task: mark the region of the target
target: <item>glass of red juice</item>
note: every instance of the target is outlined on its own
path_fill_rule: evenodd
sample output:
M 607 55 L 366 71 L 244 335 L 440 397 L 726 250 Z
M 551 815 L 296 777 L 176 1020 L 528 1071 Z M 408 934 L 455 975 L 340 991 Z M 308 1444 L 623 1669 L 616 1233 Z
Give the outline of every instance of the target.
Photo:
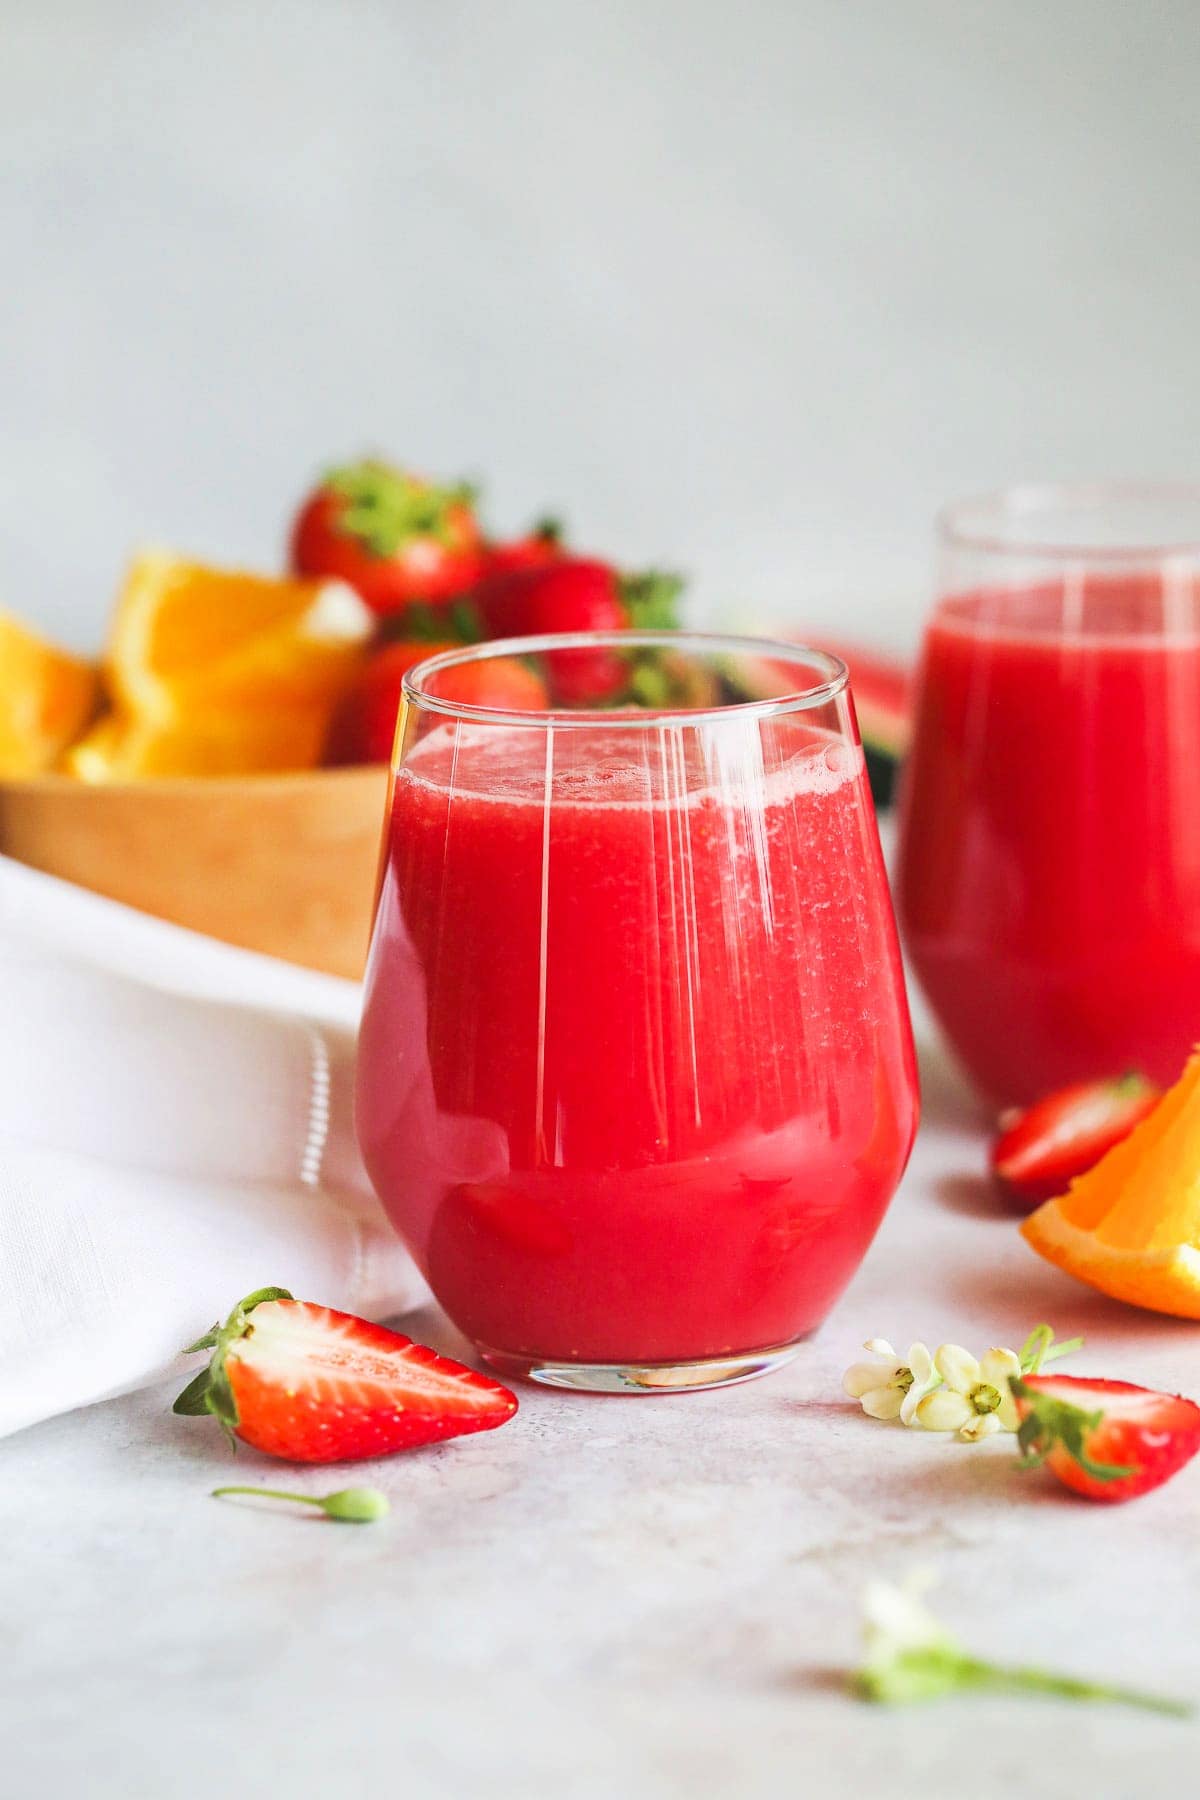
M 894 924 L 844 664 L 818 651 L 716 636 L 619 632 L 510 640 L 432 657 L 405 677 L 359 1046 L 358 1135 L 375 1189 L 447 1314 L 498 1370 L 558 1386 L 601 1391 L 692 1390 L 741 1380 L 783 1364 L 824 1316 L 862 1259 L 909 1157 L 918 1112 L 914 1057 Z M 511 712 L 455 698 L 490 686 L 483 663 L 515 660 L 540 678 L 547 710 Z M 647 703 L 596 710 L 566 696 L 607 687 L 618 684 Z
M 1110 486 L 1023 489 L 950 506 L 940 520 L 940 598 L 924 639 L 915 742 L 904 781 L 898 899 L 905 939 L 914 969 L 948 1038 L 979 1087 L 995 1101 L 1024 1104 L 1068 1082 L 1136 1069 L 1163 1083 L 1175 1080 L 1200 1031 L 1200 486 Z

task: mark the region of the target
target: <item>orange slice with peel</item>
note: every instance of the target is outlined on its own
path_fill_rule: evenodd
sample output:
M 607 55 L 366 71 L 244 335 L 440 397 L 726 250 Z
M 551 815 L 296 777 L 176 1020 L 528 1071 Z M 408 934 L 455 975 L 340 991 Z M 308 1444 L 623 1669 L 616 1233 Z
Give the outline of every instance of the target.
M 319 763 L 328 728 L 329 708 L 321 704 L 227 714 L 213 713 L 172 721 L 146 722 L 117 713 L 106 715 L 64 756 L 62 770 L 88 782 L 115 782 L 154 778 L 218 776 L 297 771 L 315 767 Z
M 19 778 L 38 774 L 53 766 L 65 747 L 77 737 L 97 710 L 99 699 L 99 675 L 93 665 L 46 642 L 6 613 L 0 613 L 0 777 Z
M 1192 1054 L 1179 1081 L 1164 1096 L 1148 1117 L 1088 1171 L 1074 1180 L 1065 1195 L 1046 1201 L 1021 1224 L 1022 1235 L 1047 1260 L 1103 1293 L 1146 1309 L 1200 1320 L 1200 1048 Z
M 228 775 L 308 769 L 319 764 L 333 711 L 360 670 L 372 629 L 372 615 L 352 589 L 338 582 L 278 578 L 212 568 L 159 552 L 145 552 L 135 560 L 117 602 L 105 667 L 114 709 L 66 754 L 65 771 L 93 782 L 151 777 Z
M 116 708 L 143 720 L 172 718 L 207 707 L 286 705 L 341 690 L 358 665 L 371 630 L 371 616 L 355 592 L 342 583 L 283 578 L 212 568 L 160 552 L 144 552 L 135 559 L 117 602 L 106 658 L 106 672 Z

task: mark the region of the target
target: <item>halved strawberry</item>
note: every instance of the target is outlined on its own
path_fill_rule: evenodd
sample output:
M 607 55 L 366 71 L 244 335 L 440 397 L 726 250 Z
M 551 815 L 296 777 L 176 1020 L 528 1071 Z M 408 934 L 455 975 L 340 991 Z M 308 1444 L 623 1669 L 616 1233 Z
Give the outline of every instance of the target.
M 1123 1382 L 1054 1374 L 1009 1379 L 1020 1419 L 1018 1443 L 1028 1467 L 1045 1463 L 1064 1485 L 1089 1499 L 1112 1502 L 1134 1498 L 1163 1484 L 1200 1451 L 1200 1407 L 1190 1400 Z
M 373 1457 L 503 1425 L 517 1410 L 517 1398 L 501 1384 L 392 1331 L 345 1313 L 294 1299 L 285 1289 L 261 1288 L 236 1305 L 224 1326 L 215 1326 L 187 1352 L 212 1349 L 211 1363 L 178 1396 L 173 1411 L 187 1415 L 212 1414 L 227 1432 L 264 1452 L 293 1462 L 328 1463 Z
M 1117 1078 L 1073 1084 L 1004 1119 L 1004 1129 L 991 1147 L 992 1174 L 1023 1211 L 1065 1192 L 1071 1180 L 1087 1171 L 1152 1111 L 1161 1097 L 1161 1091 L 1136 1071 Z

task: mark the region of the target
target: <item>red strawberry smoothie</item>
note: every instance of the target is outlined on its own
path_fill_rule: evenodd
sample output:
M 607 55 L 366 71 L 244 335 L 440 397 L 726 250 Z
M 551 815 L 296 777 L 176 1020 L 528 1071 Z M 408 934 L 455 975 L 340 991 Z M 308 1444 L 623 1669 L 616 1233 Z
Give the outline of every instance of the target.
M 481 1346 L 504 1357 L 600 1363 L 678 1362 L 790 1343 L 819 1323 L 861 1260 L 906 1162 L 916 1124 L 915 1072 L 895 936 L 860 751 L 792 718 L 723 742 L 730 758 L 718 781 L 687 733 L 628 732 L 623 750 L 589 732 L 438 724 L 397 771 L 360 1040 L 358 1128 L 367 1164 L 379 1194 L 450 1317 Z
M 979 1085 L 997 1100 L 1024 1103 L 1066 1083 L 1138 1069 L 1163 1085 L 1174 1081 L 1200 1033 L 1200 600 L 1190 573 L 1174 587 L 1157 574 L 1090 577 L 1075 584 L 977 592 L 949 599 L 936 612 L 925 641 L 916 741 L 908 770 L 899 902 L 912 963 L 950 1040 Z

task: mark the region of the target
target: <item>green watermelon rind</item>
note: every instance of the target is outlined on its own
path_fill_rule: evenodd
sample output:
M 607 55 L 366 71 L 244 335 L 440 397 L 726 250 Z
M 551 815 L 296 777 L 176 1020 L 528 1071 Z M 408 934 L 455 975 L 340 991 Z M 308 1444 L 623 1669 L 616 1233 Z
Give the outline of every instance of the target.
M 912 738 L 911 675 L 905 665 L 872 652 L 824 640 L 804 640 L 807 646 L 840 656 L 847 664 L 872 795 L 880 808 L 889 805 L 894 797 L 898 770 Z M 730 698 L 755 700 L 774 698 L 787 690 L 787 679 L 781 679 L 781 664 L 771 659 L 740 656 L 721 670 Z

